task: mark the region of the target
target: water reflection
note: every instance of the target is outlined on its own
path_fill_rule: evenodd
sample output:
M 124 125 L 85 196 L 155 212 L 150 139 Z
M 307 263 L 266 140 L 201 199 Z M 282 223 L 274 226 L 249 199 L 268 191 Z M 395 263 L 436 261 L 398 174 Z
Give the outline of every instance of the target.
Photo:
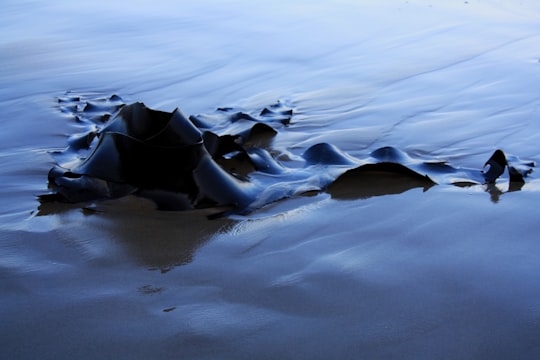
M 426 176 L 422 176 L 401 165 L 393 163 L 388 163 L 386 167 L 380 166 L 381 164 L 366 165 L 349 171 L 341 176 L 328 187 L 328 191 L 334 199 L 362 199 L 376 196 L 380 196 L 394 194 L 399 194 L 414 188 L 423 188 L 424 192 L 436 184 Z
M 400 194 L 416 188 L 422 188 L 424 193 L 437 184 L 428 179 L 416 176 L 409 176 L 405 174 L 399 173 L 376 170 L 365 170 L 361 168 L 356 168 L 354 172 L 346 173 L 347 176 L 342 176 L 329 186 L 327 191 L 334 199 L 343 200 L 366 199 L 371 197 Z M 502 195 L 510 192 L 521 191 L 525 182 L 508 182 L 508 189 L 505 191 L 502 186 L 494 183 L 478 184 L 452 184 L 462 188 L 480 188 L 489 194 L 490 200 L 494 203 L 498 203 Z
M 95 238 L 93 246 L 100 248 L 99 241 L 107 243 L 101 247 L 108 249 L 114 244 L 120 244 L 125 254 L 139 264 L 150 269 L 155 269 L 165 272 L 176 266 L 188 264 L 193 260 L 195 252 L 214 235 L 223 231 L 233 225 L 236 221 L 225 218 L 210 220 L 207 218 L 221 209 L 211 209 L 191 211 L 157 211 L 149 201 L 132 196 L 82 207 L 69 204 L 53 203 L 41 204 L 36 215 L 41 216 L 54 216 L 59 214 L 72 220 L 64 224 L 60 224 L 62 232 L 67 232 L 74 241 L 78 241 L 77 233 L 90 233 Z M 100 257 L 108 257 L 112 255 L 105 250 L 96 250 Z M 114 257 L 113 261 L 122 261 Z M 78 217 L 81 222 L 74 219 Z
M 508 183 L 508 187 L 507 191 L 502 190 L 500 187 L 494 184 L 490 183 L 485 185 L 485 189 L 487 193 L 489 193 L 491 201 L 494 203 L 498 203 L 500 199 L 500 198 L 503 194 L 517 191 L 521 191 L 524 185 L 524 182 L 514 182 L 512 181 Z

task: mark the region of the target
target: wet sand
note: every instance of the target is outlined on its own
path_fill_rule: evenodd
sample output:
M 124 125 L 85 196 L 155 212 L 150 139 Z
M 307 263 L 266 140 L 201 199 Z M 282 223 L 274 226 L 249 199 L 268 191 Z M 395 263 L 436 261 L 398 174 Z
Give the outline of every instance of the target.
M 537 20 L 540 10 L 535 2 L 505 3 L 447 2 L 441 4 L 393 2 L 382 5 L 358 3 L 287 3 L 255 6 L 239 2 L 191 5 L 155 4 L 122 9 L 104 2 L 79 4 L 49 3 L 4 2 L 0 7 L 2 36 L 0 55 L 0 114 L 2 121 L 0 136 L 0 289 L 0 344 L 5 358 L 268 358 L 537 358 L 540 354 L 540 308 L 538 224 L 539 183 L 535 171 L 520 191 L 508 192 L 508 173 L 497 182 L 498 196 L 483 186 L 460 187 L 441 185 L 367 198 L 353 198 L 322 193 L 279 201 L 249 214 L 207 220 L 208 211 L 158 212 L 150 201 L 130 196 L 115 200 L 41 207 L 35 196 L 47 192 L 47 173 L 55 161 L 48 151 L 65 148 L 67 137 L 81 129 L 60 112 L 57 99 L 69 90 L 100 95 L 118 94 L 130 102 L 140 101 L 167 112 L 179 106 L 188 114 L 209 113 L 219 107 L 260 108 L 284 98 L 297 109 L 288 131 L 277 137 L 273 146 L 297 155 L 316 143 L 327 142 L 360 159 L 379 148 L 390 145 L 420 158 L 434 158 L 467 168 L 479 168 L 497 147 L 536 164 L 540 160 L 537 85 L 540 81 Z

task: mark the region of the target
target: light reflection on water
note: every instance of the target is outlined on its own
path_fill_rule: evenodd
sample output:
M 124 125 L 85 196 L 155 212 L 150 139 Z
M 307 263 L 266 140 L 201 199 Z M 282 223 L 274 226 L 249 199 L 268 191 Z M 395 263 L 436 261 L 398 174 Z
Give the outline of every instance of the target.
M 68 90 L 114 94 L 169 111 L 179 105 L 188 114 L 209 112 L 220 106 L 262 107 L 282 97 L 297 107 L 294 130 L 280 138 L 277 145 L 297 152 L 313 143 L 327 141 L 360 158 L 378 147 L 390 145 L 418 155 L 448 160 L 457 165 L 479 168 L 496 147 L 534 162 L 540 160 L 537 85 L 540 81 L 537 21 L 540 10 L 536 3 L 416 2 L 286 2 L 262 4 L 242 1 L 198 2 L 137 2 L 127 6 L 116 2 L 4 1 L 0 7 L 0 120 L 0 174 L 2 203 L 0 210 L 1 345 L 5 355 L 16 358 L 89 358 L 97 356 L 140 357 L 322 358 L 393 357 L 537 357 L 540 328 L 540 291 L 537 282 L 538 182 L 535 176 L 518 192 L 504 194 L 495 205 L 481 186 L 463 189 L 442 187 L 365 200 L 339 201 L 322 196 L 281 202 L 247 217 L 213 223 L 192 215 L 158 214 L 140 204 L 98 204 L 95 212 L 72 208 L 47 216 L 36 216 L 35 196 L 44 190 L 51 161 L 43 150 L 63 147 L 75 126 L 58 113 L 54 99 Z

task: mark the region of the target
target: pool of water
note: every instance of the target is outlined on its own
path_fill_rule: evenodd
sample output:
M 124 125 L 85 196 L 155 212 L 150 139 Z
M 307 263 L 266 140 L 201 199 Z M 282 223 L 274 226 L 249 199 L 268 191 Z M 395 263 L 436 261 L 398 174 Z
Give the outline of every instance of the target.
M 159 212 L 147 201 L 130 197 L 83 206 L 76 204 L 42 208 L 35 197 L 47 191 L 47 172 L 55 161 L 49 152 L 66 147 L 68 137 L 79 129 L 61 110 L 57 100 L 68 92 L 93 97 L 118 95 L 128 102 L 141 101 L 151 107 L 169 112 L 178 107 L 188 114 L 211 113 L 218 107 L 261 108 L 282 99 L 295 109 L 290 127 L 276 138 L 274 147 L 298 154 L 317 142 L 329 142 L 358 159 L 383 146 L 393 146 L 415 157 L 448 161 L 453 165 L 480 169 L 496 148 L 536 164 L 540 159 L 540 99 L 537 92 L 540 81 L 540 7 L 535 1 L 388 1 L 381 4 L 365 1 L 280 1 L 262 4 L 245 1 L 136 1 L 128 5 L 111 2 L 5 1 L 0 5 L 0 197 L 0 342 L 5 358 L 195 358 L 268 359 L 383 358 L 537 358 L 540 354 L 540 245 L 538 241 L 540 184 L 534 171 L 520 191 L 508 192 L 507 173 L 497 182 L 497 197 L 481 186 L 462 188 L 444 185 L 364 199 L 336 199 L 325 193 L 283 200 L 248 214 L 208 220 L 208 211 Z

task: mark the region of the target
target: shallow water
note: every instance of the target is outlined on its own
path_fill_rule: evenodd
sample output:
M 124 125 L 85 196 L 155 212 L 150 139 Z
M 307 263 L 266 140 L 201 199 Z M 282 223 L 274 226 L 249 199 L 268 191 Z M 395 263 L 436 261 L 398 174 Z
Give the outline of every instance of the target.
M 77 126 L 61 113 L 56 99 L 67 91 L 98 96 L 116 94 L 169 112 L 178 106 L 187 114 L 208 113 L 221 106 L 260 108 L 282 98 L 296 109 L 289 131 L 279 135 L 274 145 L 297 155 L 315 143 L 328 142 L 361 159 L 381 146 L 393 146 L 416 156 L 450 161 L 452 165 L 479 168 L 496 148 L 537 163 L 540 159 L 539 134 L 540 33 L 538 25 L 540 6 L 534 2 L 392 1 L 380 3 L 342 1 L 249 3 L 244 1 L 181 3 L 169 1 L 137 2 L 128 7 L 98 0 L 86 4 L 57 1 L 3 1 L 0 7 L 0 120 L 1 195 L 0 226 L 1 347 L 6 358 L 397 358 L 537 358 L 540 354 L 539 215 L 540 184 L 534 171 L 521 191 L 502 193 L 495 202 L 482 186 L 463 188 L 440 185 L 423 192 L 419 188 L 400 194 L 353 200 L 336 200 L 325 194 L 284 200 L 248 215 L 208 221 L 204 211 L 182 213 L 155 211 L 149 202 L 132 198 L 94 204 L 89 210 L 66 204 L 39 214 L 35 196 L 47 191 L 47 172 L 54 162 L 48 151 L 66 147 L 67 135 L 77 132 Z M 497 186 L 505 192 L 507 176 Z

